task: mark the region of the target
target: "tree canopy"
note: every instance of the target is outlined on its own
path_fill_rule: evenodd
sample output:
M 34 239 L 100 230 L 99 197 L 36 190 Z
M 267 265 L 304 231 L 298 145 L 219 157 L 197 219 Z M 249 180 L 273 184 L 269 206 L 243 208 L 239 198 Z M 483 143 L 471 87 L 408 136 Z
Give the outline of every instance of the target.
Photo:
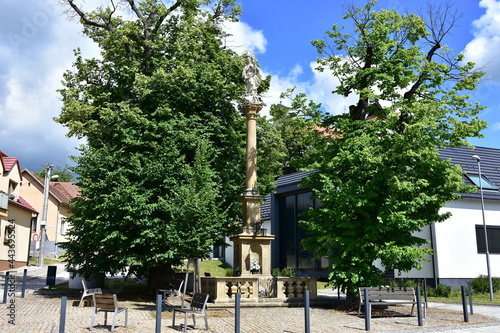
M 70 136 L 86 138 L 87 144 L 81 148 L 81 156 L 76 157 L 81 195 L 74 202 L 70 241 L 64 245 L 70 266 L 83 274 L 128 272 L 140 275 L 149 274 L 150 282 L 167 277 L 171 266 L 188 257 L 206 257 L 212 245 L 223 244 L 223 236 L 234 234 L 242 211 L 238 197 L 244 187 L 245 167 L 245 121 L 236 107 L 246 89 L 242 76 L 243 58 L 223 46 L 221 40 L 225 33 L 219 28 L 223 20 L 235 20 L 240 10 L 233 0 L 206 1 L 203 9 L 199 1 L 174 1 L 168 8 L 159 0 L 125 1 L 113 6 L 86 13 L 72 0 L 66 0 L 69 12 L 77 16 L 84 27 L 84 33 L 95 41 L 101 49 L 101 58 L 83 59 L 78 50 L 73 68 L 65 73 L 61 94 L 65 105 L 56 121 L 68 127 Z M 263 189 L 269 189 L 274 178 L 268 174 L 276 168 L 272 162 L 259 167 Z M 118 15 L 124 11 L 134 17 L 128 19 Z
M 445 221 L 450 215 L 439 210 L 448 201 L 458 199 L 458 193 L 471 190 L 463 185 L 461 168 L 439 157 L 438 148 L 468 145 L 467 137 L 481 137 L 480 131 L 487 125 L 477 117 L 482 106 L 470 101 L 470 92 L 475 89 L 482 75 L 472 64 L 463 62 L 463 54 L 456 55 L 445 43 L 446 37 L 458 18 L 449 6 L 428 8 L 427 17 L 376 9 L 376 1 L 371 1 L 361 8 L 348 5 L 344 19 L 353 25 L 347 28 L 335 25 L 324 40 L 313 41 L 320 55 L 318 61 L 320 70 L 330 70 L 340 81 L 340 85 L 332 92 L 346 97 L 351 94 L 358 96 L 356 104 L 351 105 L 347 113 L 334 116 L 325 115 L 322 125 L 327 131 L 306 155 L 308 168 L 316 171 L 303 180 L 303 185 L 311 188 L 322 203 L 322 207 L 308 211 L 302 225 L 312 236 L 304 241 L 305 247 L 319 256 L 327 256 L 331 262 L 329 278 L 333 285 L 352 293 L 360 286 L 380 285 L 385 269 L 408 270 L 421 267 L 420 263 L 431 250 L 423 246 L 427 240 L 414 236 L 415 232 L 432 223 Z M 378 268 L 373 264 L 379 258 L 383 268 Z
M 74 182 L 76 178 L 72 171 L 70 166 L 66 165 L 63 167 L 59 165 L 56 165 L 52 171 L 51 173 L 52 177 L 55 175 L 59 176 L 53 181 L 62 182 Z M 44 167 L 37 175 L 44 180 L 47 169 Z

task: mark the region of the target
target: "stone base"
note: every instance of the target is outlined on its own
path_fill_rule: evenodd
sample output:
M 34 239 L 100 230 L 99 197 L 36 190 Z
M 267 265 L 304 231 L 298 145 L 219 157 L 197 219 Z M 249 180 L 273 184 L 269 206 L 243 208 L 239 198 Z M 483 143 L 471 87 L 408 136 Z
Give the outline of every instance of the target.
M 271 264 L 270 260 L 271 252 L 270 242 L 275 239 L 274 235 L 258 236 L 246 233 L 241 233 L 243 234 L 235 235 L 229 239 L 233 241 L 234 255 L 234 260 L 233 267 L 238 274 L 242 276 L 252 276 L 250 269 L 252 260 L 257 260 L 261 268 L 261 275 L 268 276 L 272 275 L 270 270 Z

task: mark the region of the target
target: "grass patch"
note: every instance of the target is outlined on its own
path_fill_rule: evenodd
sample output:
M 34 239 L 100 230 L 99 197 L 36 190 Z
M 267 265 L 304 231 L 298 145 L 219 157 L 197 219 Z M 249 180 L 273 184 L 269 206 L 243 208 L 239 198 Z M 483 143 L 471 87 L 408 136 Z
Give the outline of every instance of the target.
M 500 292 L 495 292 L 494 295 L 494 301 L 492 301 L 491 302 L 489 293 L 487 294 L 475 294 L 473 293 L 472 297 L 473 303 L 496 304 L 500 304 Z M 450 296 L 451 297 L 428 297 L 429 302 L 430 301 L 435 301 L 440 302 L 438 301 L 451 302 L 462 302 L 461 293 L 459 292 L 452 292 Z M 469 300 L 468 295 L 467 297 L 467 303 Z
M 215 259 L 208 260 L 202 260 L 200 263 L 200 268 L 201 276 L 204 276 L 205 273 L 209 273 L 211 276 L 215 276 L 220 277 L 226 276 L 226 270 L 230 269 L 230 266 L 225 262 L 221 260 Z M 174 267 L 175 270 L 181 272 L 185 272 L 186 270 L 187 261 L 185 261 L 183 265 Z M 190 273 L 193 273 L 193 267 L 188 268 Z
M 59 264 L 63 263 L 63 261 L 59 259 L 52 258 L 48 258 L 44 257 L 44 265 L 48 265 Z M 37 264 L 38 262 L 38 257 L 29 257 L 29 263 L 32 264 Z
M 332 289 L 332 287 L 330 286 L 328 286 L 328 282 L 318 281 L 317 282 L 317 288 L 318 290 L 323 289 Z

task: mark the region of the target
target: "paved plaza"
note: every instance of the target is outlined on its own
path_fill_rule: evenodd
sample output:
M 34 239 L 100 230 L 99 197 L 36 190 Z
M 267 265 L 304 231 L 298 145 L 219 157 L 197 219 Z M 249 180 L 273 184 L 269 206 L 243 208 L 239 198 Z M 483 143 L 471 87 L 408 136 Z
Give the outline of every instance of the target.
M 416 316 L 409 316 L 410 307 L 390 307 L 389 316 L 372 317 L 371 332 L 416 332 L 491 333 L 500 331 L 500 307 L 490 306 L 475 306 L 469 323 L 464 323 L 460 305 L 431 303 L 423 327 L 419 327 Z M 32 333 L 59 332 L 61 301 L 61 295 L 37 294 L 36 290 L 44 286 L 46 269 L 36 268 L 29 268 L 27 294 L 25 298 L 17 296 L 15 300 L 15 325 L 9 324 L 9 303 L 0 305 L 0 332 L 21 332 Z M 294 333 L 305 332 L 305 323 L 304 307 L 241 307 L 241 333 L 279 332 Z M 365 322 L 363 317 L 358 317 L 355 311 L 348 313 L 326 308 L 312 307 L 310 314 L 310 331 L 314 333 L 347 332 L 365 332 Z M 120 305 L 129 308 L 129 317 L 128 326 L 124 328 L 124 314 L 119 314 L 115 332 L 155 332 L 156 322 L 156 305 L 150 300 L 120 300 L 120 293 L 118 297 Z M 92 311 L 92 307 L 78 307 L 80 294 L 68 291 L 65 332 L 89 332 L 89 325 Z M 204 321 L 200 317 L 196 322 L 196 329 L 189 327 L 188 332 L 216 332 L 220 333 L 235 332 L 235 316 L 234 308 L 225 309 L 208 309 L 209 330 L 204 330 Z M 175 328 L 171 328 L 172 320 L 172 307 L 163 307 L 161 332 L 181 332 L 180 324 L 184 322 L 182 316 L 178 315 Z M 103 326 L 104 318 L 103 314 L 98 315 L 93 332 L 108 332 L 111 328 Z M 61 269 L 57 279 L 58 283 L 66 281 L 68 277 Z M 322 297 L 336 297 L 325 292 Z M 111 315 L 107 324 L 111 323 Z M 22 268 L 19 274 L 22 278 Z

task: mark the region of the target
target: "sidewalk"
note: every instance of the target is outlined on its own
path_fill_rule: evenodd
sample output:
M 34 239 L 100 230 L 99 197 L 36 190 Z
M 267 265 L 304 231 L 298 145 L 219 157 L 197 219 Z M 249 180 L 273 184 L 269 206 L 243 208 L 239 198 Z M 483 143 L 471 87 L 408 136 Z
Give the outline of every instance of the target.
M 19 296 L 21 295 L 23 275 L 25 269 L 27 270 L 26 289 L 25 291 L 26 295 L 34 293 L 40 289 L 46 287 L 46 282 L 48 266 L 57 266 L 56 275 L 56 285 L 62 284 L 68 282 L 70 277 L 70 273 L 65 270 L 65 264 L 52 264 L 50 265 L 44 265 L 43 267 L 33 266 L 27 266 L 15 269 L 16 270 L 8 270 L 11 271 L 16 271 L 16 295 Z M 5 275 L 6 271 L 0 271 L 0 287 L 3 288 L 4 284 Z M 3 295 L 3 289 L 0 289 L 0 295 L 4 296 Z
M 463 333 L 500 333 L 500 307 L 492 306 L 474 306 L 474 315 L 470 317 L 470 323 L 464 323 L 461 304 L 430 303 L 427 316 L 422 327 L 418 327 L 417 318 L 409 315 L 409 308 L 402 307 L 394 309 L 399 313 L 394 316 L 374 317 L 371 323 L 371 332 L 390 332 L 435 333 L 440 332 Z M 9 324 L 9 304 L 0 304 L 0 332 L 39 333 L 58 332 L 62 295 L 43 295 L 34 292 L 45 285 L 47 267 L 25 267 L 28 271 L 27 296 L 23 298 L 15 297 L 15 325 Z M 278 308 L 241 308 L 241 333 L 266 333 L 276 332 L 297 333 L 305 331 L 304 307 L 290 308 L 280 307 Z M 310 308 L 310 331 L 314 333 L 357 333 L 364 332 L 364 318 L 351 313 L 322 308 Z M 129 318 L 128 327 L 123 327 L 124 321 L 123 313 L 118 316 L 115 332 L 155 332 L 155 313 L 156 305 L 150 300 L 139 300 L 123 301 L 118 293 L 119 305 L 129 308 Z M 65 332 L 70 333 L 88 332 L 92 308 L 76 306 L 81 298 L 79 293 L 67 293 L 68 300 L 67 304 Z M 233 307 L 225 309 L 208 309 L 209 330 L 204 330 L 204 323 L 202 319 L 197 320 L 197 329 L 189 329 L 188 332 L 195 333 L 207 332 L 222 333 L 234 332 L 235 315 Z M 161 332 L 181 332 L 179 325 L 172 329 L 172 308 L 163 307 Z M 62 267 L 58 266 L 56 283 L 68 282 L 69 274 Z M 103 327 L 103 314 L 98 315 L 94 332 L 109 332 L 110 327 Z M 19 294 L 24 268 L 17 269 L 17 289 Z M 336 299 L 336 294 L 321 290 L 322 295 Z M 180 316 L 176 320 L 177 326 L 184 321 Z M 4 295 L 2 289 L 0 295 Z

